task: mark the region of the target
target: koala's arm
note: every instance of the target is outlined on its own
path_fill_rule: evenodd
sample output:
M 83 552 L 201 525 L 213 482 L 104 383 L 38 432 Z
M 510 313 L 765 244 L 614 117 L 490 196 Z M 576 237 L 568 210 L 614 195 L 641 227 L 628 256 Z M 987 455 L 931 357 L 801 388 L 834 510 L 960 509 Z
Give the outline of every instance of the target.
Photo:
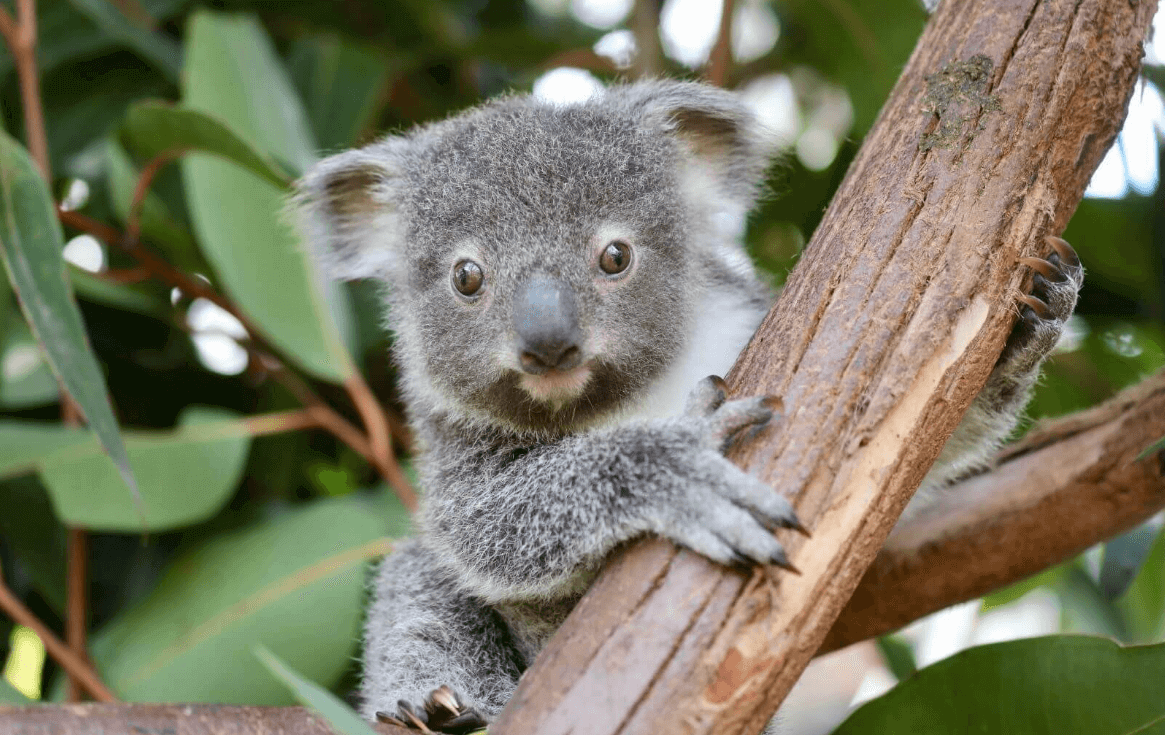
M 473 593 L 491 602 L 568 594 L 590 581 L 585 576 L 618 543 L 646 533 L 660 534 L 726 565 L 750 561 L 787 565 L 786 556 L 771 531 L 778 527 L 798 527 L 790 504 L 778 493 L 725 460 L 722 450 L 738 431 L 767 422 L 773 413 L 765 399 L 725 401 L 721 382 L 710 379 L 700 383 L 684 416 L 628 424 L 524 447 L 508 444 L 475 450 L 452 438 L 437 454 L 455 458 L 432 476 L 421 523 L 427 543 L 450 564 Z

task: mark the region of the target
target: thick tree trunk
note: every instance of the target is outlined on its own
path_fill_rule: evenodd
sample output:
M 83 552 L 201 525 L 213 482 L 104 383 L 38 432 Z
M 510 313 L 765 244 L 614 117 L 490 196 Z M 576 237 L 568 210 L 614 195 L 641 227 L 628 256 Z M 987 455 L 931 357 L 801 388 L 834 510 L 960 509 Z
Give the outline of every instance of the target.
M 800 577 L 766 568 L 750 575 L 725 569 L 658 542 L 639 545 L 611 564 L 528 673 L 492 735 L 758 733 L 817 650 L 898 516 L 989 372 L 1013 323 L 1015 299 L 1028 278 L 1017 257 L 1043 255 L 1043 236 L 1061 232 L 1124 118 L 1156 3 L 1121 0 L 943 0 L 778 302 L 728 378 L 738 391 L 782 396 L 786 419 L 735 454 L 741 464 L 792 497 L 813 538 L 784 537 Z

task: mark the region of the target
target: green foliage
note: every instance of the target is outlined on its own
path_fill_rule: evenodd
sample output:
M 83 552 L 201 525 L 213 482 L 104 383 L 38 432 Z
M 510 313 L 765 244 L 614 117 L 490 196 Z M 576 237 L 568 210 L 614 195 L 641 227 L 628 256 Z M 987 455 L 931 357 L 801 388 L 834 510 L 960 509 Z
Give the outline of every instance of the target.
M 289 689 L 300 703 L 314 710 L 327 720 L 334 730 L 341 735 L 374 735 L 374 731 L 368 723 L 337 697 L 297 672 L 263 646 L 258 646 L 254 652 L 268 670 Z
M 376 284 L 324 286 L 285 213 L 290 182 L 320 155 L 441 117 L 507 90 L 525 91 L 561 58 L 579 58 L 605 33 L 522 0 L 274 3 L 234 0 L 207 5 L 177 0 L 46 0 L 38 3 L 38 56 L 55 180 L 47 190 L 15 138 L 24 139 L 20 95 L 10 55 L 0 52 L 0 104 L 7 135 L 0 134 L 0 234 L 9 278 L 0 278 L 0 555 L 6 584 L 54 626 L 65 614 L 65 529 L 76 524 L 90 529 L 92 654 L 101 676 L 126 699 L 284 704 L 299 699 L 328 712 L 312 681 L 341 695 L 351 690 L 367 563 L 411 529 L 407 513 L 361 454 L 321 430 L 299 430 L 285 412 L 303 407 L 290 385 L 300 380 L 354 424 L 358 413 L 341 386 L 360 374 L 391 409 L 400 412 Z M 730 78 L 740 87 L 777 75 L 797 104 L 795 136 L 823 124 L 837 138 L 837 157 L 811 171 L 793 150 L 773 173 L 771 196 L 749 223 L 748 247 L 777 284 L 794 265 L 916 42 L 926 18 L 917 0 L 784 1 L 768 4 L 780 22 L 780 40 L 759 59 L 736 65 Z M 1090 639 L 1044 640 L 979 648 L 916 673 L 907 635 L 882 639 L 882 654 L 904 684 L 858 713 L 843 731 L 881 732 L 871 718 L 926 732 L 918 720 L 930 712 L 952 732 L 988 717 L 994 732 L 1075 732 L 1055 718 L 1127 712 L 1130 725 L 1148 723 L 1131 698 L 1161 663 L 1160 648 L 1122 649 Z M 1085 408 L 1165 367 L 1163 189 L 1081 204 L 1065 233 L 1089 268 L 1073 340 L 1051 362 L 1030 410 L 1033 420 Z M 1075 559 L 984 599 L 983 608 L 1002 609 L 1037 587 L 1055 596 L 1065 631 L 1108 635 L 1130 644 L 1165 640 L 1165 536 L 1147 526 L 1109 544 L 1103 558 Z M 64 239 L 51 205 L 67 194 L 74 178 L 89 188 L 75 205 L 84 217 L 124 230 L 136 222 L 145 247 L 185 273 L 200 275 L 238 306 L 295 378 L 290 384 L 268 363 L 253 358 L 240 376 L 217 375 L 202 363 L 200 340 L 214 336 L 187 320 L 192 298 L 155 279 L 134 277 L 137 261 L 111 243 L 104 274 L 62 265 Z M 78 398 L 91 428 L 66 428 L 60 420 L 57 373 Z M 142 172 L 158 155 L 185 153 L 159 170 L 135 213 L 134 199 Z M 123 476 L 131 467 L 141 487 L 141 506 L 133 504 Z M 46 692 L 63 685 L 50 663 Z M 665 58 L 665 74 L 694 73 Z M 1159 462 L 1160 441 L 1140 461 Z M 1149 68 L 1147 78 L 1162 82 L 1161 68 Z M 0 703 L 13 699 L 0 679 Z M 1048 686 L 1047 671 L 1065 676 Z
M 1128 735 L 1132 733 L 1158 732 L 1165 723 L 1165 699 L 1161 695 L 1161 684 L 1165 679 L 1165 645 L 1123 648 L 1104 639 L 1085 637 L 1051 637 L 985 645 L 965 651 L 924 669 L 882 697 L 859 708 L 833 735 L 877 734 L 882 735 L 956 735 L 975 733 L 1055 733 L 1059 735 Z
M 23 312 L 61 383 L 83 413 L 136 500 L 138 492 L 107 394 L 101 370 L 90 348 L 82 322 L 65 276 L 62 234 L 54 212 L 54 205 L 35 165 L 22 147 L 7 135 L 0 133 L 0 255 Z

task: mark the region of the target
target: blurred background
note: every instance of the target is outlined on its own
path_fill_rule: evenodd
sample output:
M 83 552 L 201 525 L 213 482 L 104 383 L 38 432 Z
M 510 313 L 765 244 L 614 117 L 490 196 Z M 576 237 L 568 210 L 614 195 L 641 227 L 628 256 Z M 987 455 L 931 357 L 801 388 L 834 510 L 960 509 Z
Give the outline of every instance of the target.
M 453 113 L 497 93 L 527 91 L 564 105 L 585 98 L 613 80 L 647 74 L 694 78 L 708 75 L 741 92 L 788 151 L 769 181 L 773 193 L 748 222 L 749 251 L 779 285 L 800 254 L 928 20 L 918 0 L 739 0 L 731 7 L 730 59 L 708 66 L 724 7 L 715 0 L 399 0 L 246 0 L 200 3 L 183 0 L 43 0 L 38 5 L 40 66 L 55 197 L 62 207 L 119 229 L 127 227 L 136 177 L 156 152 L 142 100 L 181 102 L 223 121 L 272 168 L 291 178 L 318 156 Z M 129 700 L 289 703 L 289 695 L 252 660 L 251 645 L 262 641 L 310 677 L 344 694 L 353 686 L 365 563 L 386 549 L 379 539 L 408 533 L 407 513 L 363 455 L 327 431 L 251 419 L 286 415 L 303 404 L 293 382 L 248 351 L 249 328 L 221 307 L 148 277 L 133 258 L 88 233 L 66 227 L 65 258 L 93 348 L 100 359 L 145 494 L 175 512 L 143 535 L 139 518 L 90 509 L 83 495 L 106 479 L 97 453 L 61 433 L 57 386 L 4 280 L 0 278 L 0 555 L 5 583 L 49 626 L 65 628 L 67 528 L 88 528 L 88 620 L 94 663 L 114 692 Z M 281 213 L 283 191 L 236 166 L 199 155 L 161 169 L 142 204 L 140 227 L 146 247 L 229 296 L 267 332 L 297 379 L 353 423 L 360 415 L 332 362 L 349 359 L 393 417 L 402 416 L 375 289 L 364 283 L 317 289 L 325 298 L 304 313 L 311 289 Z M 1089 270 L 1080 305 L 1029 410 L 1032 421 L 1085 408 L 1165 366 L 1165 209 L 1159 179 L 1165 123 L 1165 29 L 1160 14 L 1124 130 L 1100 167 L 1065 234 Z M 790 733 L 828 733 L 854 705 L 888 690 L 901 675 L 979 643 L 1059 632 L 1094 632 L 1126 642 L 1165 641 L 1165 540 L 1162 518 L 1012 589 L 936 614 L 891 637 L 835 653 L 814 663 L 784 709 Z M 32 633 L 0 614 L 0 665 L 8 687 L 31 699 L 65 697 L 61 674 Z M 0 51 L 0 103 L 5 129 L 23 141 L 22 101 L 11 56 Z M 228 252 L 265 252 L 271 261 L 239 262 Z M 53 436 L 7 452 L 35 428 Z M 398 428 L 398 454 L 407 473 L 407 438 Z M 295 332 L 315 319 L 323 326 L 308 335 Z

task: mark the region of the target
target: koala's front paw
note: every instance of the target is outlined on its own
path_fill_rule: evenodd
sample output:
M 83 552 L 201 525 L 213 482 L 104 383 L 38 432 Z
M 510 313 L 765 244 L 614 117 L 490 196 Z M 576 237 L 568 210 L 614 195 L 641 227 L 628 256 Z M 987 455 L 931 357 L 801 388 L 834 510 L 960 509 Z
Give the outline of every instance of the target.
M 1084 271 L 1079 258 L 1073 248 L 1061 238 L 1049 236 L 1044 241 L 1054 250 L 1045 259 L 1021 258 L 1021 262 L 1035 270 L 1032 293 L 1019 297 L 1021 317 L 1015 326 L 1000 359 L 1000 366 L 1006 367 L 1009 374 L 1022 374 L 1035 369 L 1051 352 L 1061 336 L 1065 323 L 1073 312 L 1084 277 Z
M 465 735 L 486 728 L 488 723 L 483 716 L 471 707 L 465 706 L 461 698 L 450 687 L 443 685 L 431 692 L 422 705 L 417 707 L 404 700 L 399 701 L 397 711 L 394 715 L 383 712 L 376 712 L 377 721 L 396 725 L 426 733 L 444 733 L 450 735 Z
M 667 499 L 668 507 L 660 509 L 655 531 L 711 559 L 726 565 L 757 563 L 775 564 L 796 571 L 772 532 L 777 528 L 790 528 L 805 532 L 790 504 L 781 494 L 740 469 L 724 458 L 723 453 L 732 440 L 745 432 L 763 427 L 780 407 L 779 399 L 764 397 L 727 401 L 723 379 L 712 375 L 700 383 L 690 397 L 684 417 L 680 421 L 681 430 L 691 436 L 696 444 L 688 454 L 675 460 L 682 465 L 674 471 L 672 480 L 680 485 L 678 493 Z

